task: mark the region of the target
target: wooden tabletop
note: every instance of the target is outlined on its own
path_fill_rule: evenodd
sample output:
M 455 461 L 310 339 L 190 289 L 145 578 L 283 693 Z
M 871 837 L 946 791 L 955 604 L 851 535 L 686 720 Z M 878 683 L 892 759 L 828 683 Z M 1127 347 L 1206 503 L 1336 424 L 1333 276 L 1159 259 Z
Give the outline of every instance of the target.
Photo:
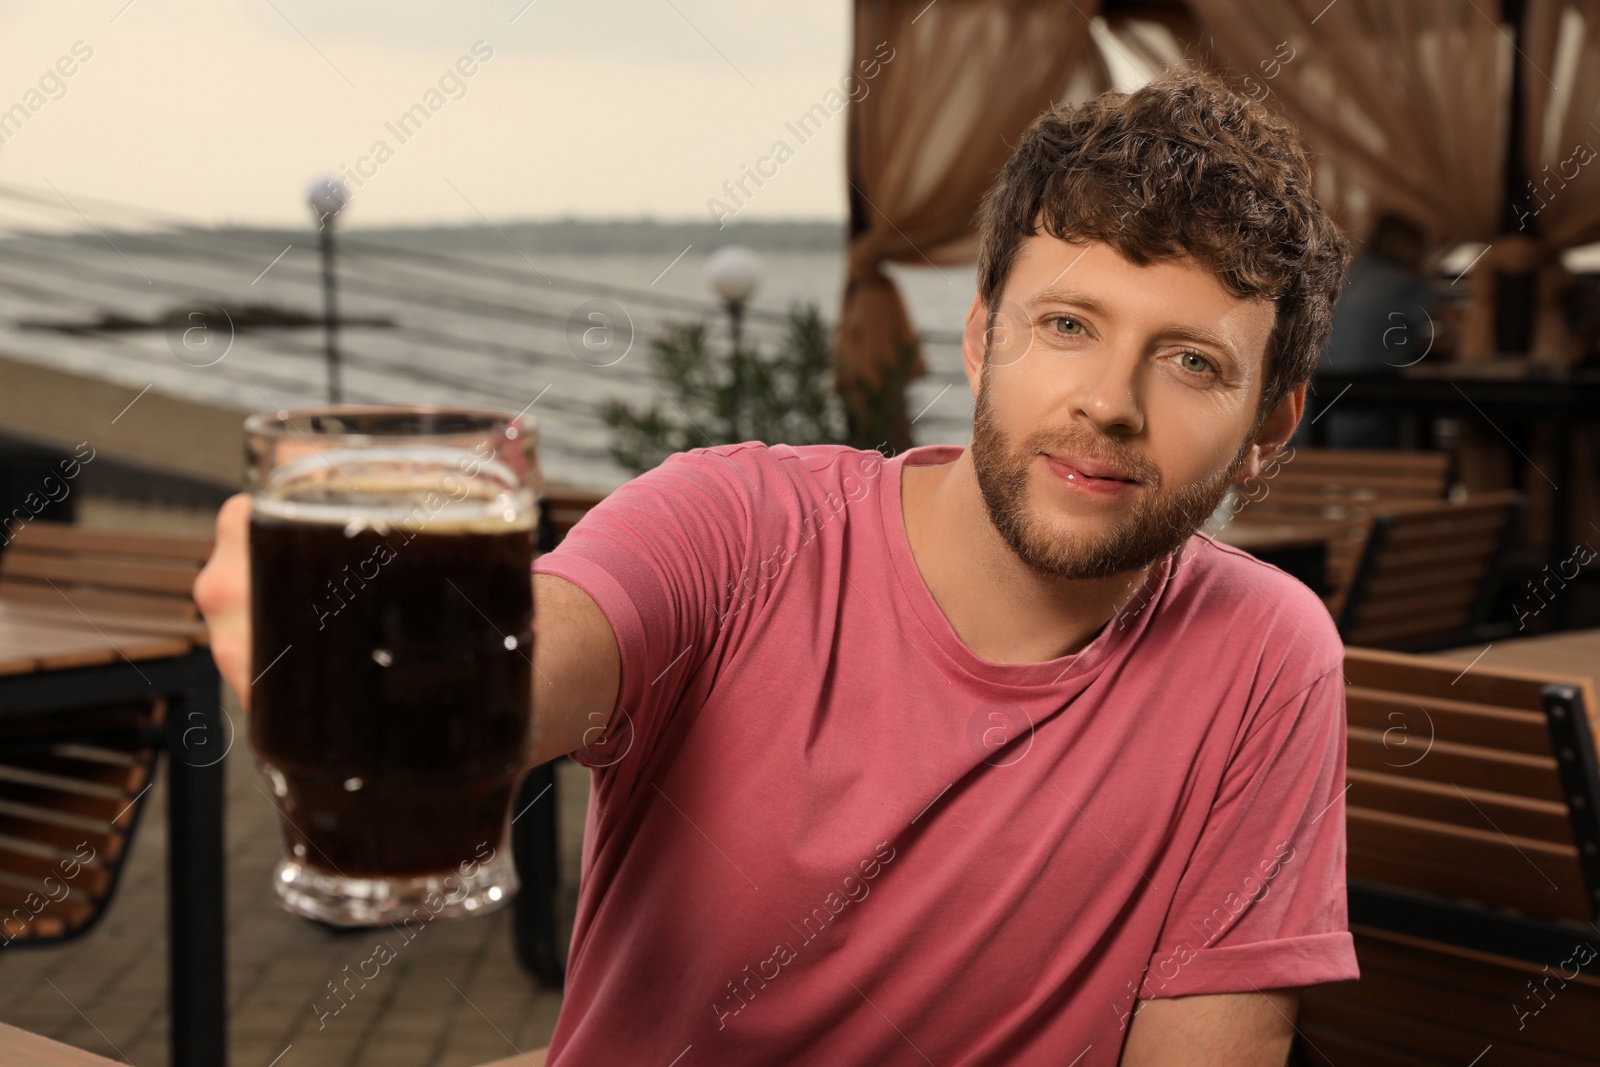
M 1465 663 L 1476 660 L 1478 665 L 1588 678 L 1592 681 L 1600 681 L 1600 627 L 1525 638 L 1506 639 L 1492 643 L 1456 648 L 1434 653 L 1438 657 Z
M 35 1034 L 0 1023 L 0 1047 L 5 1067 L 122 1067 L 116 1061 L 100 1057 L 71 1046 L 52 1041 Z
M 1336 537 L 1343 537 L 1348 524 L 1329 521 L 1280 522 L 1232 521 L 1212 535 L 1218 542 L 1247 552 L 1308 547 L 1324 545 Z
M 95 665 L 180 655 L 194 648 L 199 638 L 194 623 L 103 614 L 83 614 L 67 603 L 59 605 L 0 599 L 0 676 Z

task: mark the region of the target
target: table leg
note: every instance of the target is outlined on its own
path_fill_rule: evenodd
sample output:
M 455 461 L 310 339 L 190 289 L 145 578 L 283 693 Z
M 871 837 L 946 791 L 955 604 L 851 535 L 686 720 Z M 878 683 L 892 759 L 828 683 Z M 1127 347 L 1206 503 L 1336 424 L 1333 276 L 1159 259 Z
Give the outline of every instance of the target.
M 1555 422 L 1553 440 L 1554 471 L 1548 551 L 1548 561 L 1553 571 L 1559 571 L 1561 563 L 1569 557 L 1568 533 L 1570 480 L 1572 473 L 1571 457 L 1573 446 L 1574 425 L 1568 409 L 1563 407 Z M 1563 631 L 1571 626 L 1571 595 L 1558 596 L 1553 615 L 1556 628 Z
M 224 1067 L 227 1061 L 223 802 L 226 752 L 234 736 L 218 705 L 218 680 L 207 654 L 197 667 L 195 683 L 172 698 L 168 721 L 169 835 L 168 877 L 171 1022 L 170 1044 L 172 1067 Z
M 555 895 L 559 882 L 558 851 L 558 823 L 553 763 L 546 763 L 532 768 L 525 777 L 513 810 L 518 813 L 511 829 L 514 856 L 521 884 L 518 897 L 513 901 L 515 949 L 522 966 L 543 983 L 560 989 L 564 976 L 558 953 L 555 923 Z

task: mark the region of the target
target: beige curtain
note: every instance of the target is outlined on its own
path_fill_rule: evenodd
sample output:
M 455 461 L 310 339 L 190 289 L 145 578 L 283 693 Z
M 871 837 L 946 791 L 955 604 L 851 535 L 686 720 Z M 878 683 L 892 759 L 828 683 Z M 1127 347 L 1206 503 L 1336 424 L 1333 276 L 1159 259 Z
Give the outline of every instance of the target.
M 1288 0 L 1189 0 L 1199 25 L 1215 44 L 1208 58 L 1233 84 L 1276 105 L 1302 132 L 1316 154 L 1318 196 L 1342 227 L 1359 242 L 1381 209 L 1400 210 L 1428 226 L 1441 246 L 1470 240 L 1491 243 L 1491 251 L 1473 270 L 1471 311 L 1462 328 L 1461 355 L 1467 359 L 1493 354 L 1491 277 L 1495 268 L 1515 269 L 1530 253 L 1508 242 L 1493 248 L 1501 222 L 1505 152 L 1509 131 L 1509 91 L 1514 51 L 1509 37 L 1492 18 L 1499 6 L 1466 0 Z
M 884 262 L 938 265 L 972 261 L 976 250 L 975 215 L 979 202 L 1010 153 L 1017 135 L 1055 99 L 1078 92 L 1088 96 L 1110 84 L 1103 60 L 1091 44 L 1090 22 L 1102 0 L 937 0 L 857 0 L 854 29 L 854 71 L 876 59 L 881 65 L 867 96 L 849 106 L 846 174 L 852 215 L 846 286 L 839 317 L 835 385 L 844 401 L 852 442 L 870 448 L 886 441 L 899 450 L 912 444 L 902 385 L 927 372 L 904 303 L 882 268 Z
M 1499 226 L 1512 51 L 1508 38 L 1469 0 L 1276 0 L 1189 0 L 1201 29 L 1215 41 L 1214 57 L 1231 83 L 1277 104 L 1321 155 L 1319 182 L 1330 186 L 1324 203 L 1346 229 L 1359 236 L 1379 206 L 1400 209 L 1428 225 L 1440 239 L 1491 241 Z
M 1526 199 L 1526 213 L 1518 221 L 1539 236 L 1528 256 L 1538 274 L 1538 301 L 1532 346 L 1534 359 L 1567 366 L 1581 356 L 1581 346 L 1570 332 L 1560 309 L 1560 296 L 1572 279 L 1559 260 L 1562 250 L 1600 241 L 1600 0 L 1532 0 L 1523 44 L 1525 149 L 1524 164 L 1533 186 L 1508 194 Z
M 1600 241 L 1600 0 L 1534 0 L 1523 47 L 1525 57 L 1526 169 L 1534 183 L 1532 207 L 1543 245 L 1558 250 Z
M 1430 226 L 1441 244 L 1475 240 L 1490 246 L 1464 283 L 1473 295 L 1459 354 L 1468 360 L 1493 357 L 1493 280 L 1496 270 L 1536 272 L 1538 308 L 1531 345 L 1533 359 L 1567 364 L 1576 353 L 1557 304 L 1567 280 L 1559 252 L 1600 237 L 1600 0 L 1530 0 L 1520 61 L 1511 43 L 1512 27 L 1498 23 L 1500 4 L 1473 0 L 1294 0 L 1188 0 L 1203 31 L 1215 42 L 1206 59 L 1240 86 L 1259 89 L 1293 119 L 1318 153 L 1319 197 L 1344 227 L 1359 239 L 1381 208 L 1402 210 Z M 1526 164 L 1534 189 L 1503 189 L 1512 63 L 1522 63 Z M 1525 226 L 1504 232 L 1502 212 L 1507 201 L 1531 197 Z

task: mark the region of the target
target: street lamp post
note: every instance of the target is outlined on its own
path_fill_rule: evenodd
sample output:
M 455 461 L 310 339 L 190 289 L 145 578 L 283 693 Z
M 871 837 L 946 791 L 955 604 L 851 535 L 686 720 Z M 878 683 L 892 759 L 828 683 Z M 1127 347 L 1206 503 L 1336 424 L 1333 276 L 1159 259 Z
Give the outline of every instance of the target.
M 340 357 L 337 340 L 337 309 L 335 280 L 333 223 L 348 202 L 348 193 L 342 182 L 332 177 L 315 181 L 308 194 L 308 203 L 318 223 L 322 267 L 325 319 L 325 341 L 328 403 L 335 404 L 341 402 Z
M 734 245 L 720 248 L 707 259 L 706 270 L 713 289 L 724 304 L 729 316 L 732 347 L 732 379 L 730 403 L 730 437 L 741 438 L 740 415 L 744 389 L 743 359 L 741 339 L 744 308 L 747 301 L 761 282 L 761 262 L 754 252 L 746 247 Z

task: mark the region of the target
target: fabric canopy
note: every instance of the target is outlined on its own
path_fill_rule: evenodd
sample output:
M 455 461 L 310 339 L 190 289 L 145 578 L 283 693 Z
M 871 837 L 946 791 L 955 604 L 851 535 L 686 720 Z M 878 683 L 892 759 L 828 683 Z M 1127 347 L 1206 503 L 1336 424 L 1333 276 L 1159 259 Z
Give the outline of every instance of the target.
M 1528 0 L 1520 37 L 1493 0 L 1189 0 L 1186 4 L 1106 0 L 857 0 L 854 51 L 859 62 L 884 43 L 895 50 L 868 96 L 850 108 L 847 156 L 852 235 L 837 343 L 836 381 L 857 444 L 911 443 L 901 395 L 905 381 L 926 372 L 903 301 L 882 268 L 885 262 L 941 265 L 975 258 L 977 207 L 1021 131 L 1054 100 L 1086 98 L 1112 85 L 1091 21 L 1104 15 L 1097 39 L 1149 73 L 1174 58 L 1221 73 L 1237 89 L 1277 107 L 1300 128 L 1316 158 L 1318 195 L 1338 223 L 1359 240 L 1381 210 L 1399 210 L 1428 226 L 1439 246 L 1478 241 L 1490 246 L 1465 279 L 1473 297 L 1461 340 L 1462 359 L 1494 356 L 1493 290 L 1496 271 L 1534 272 L 1536 304 L 1531 349 L 1535 359 L 1565 363 L 1574 351 L 1558 308 L 1558 295 L 1569 279 L 1558 260 L 1562 250 L 1600 240 L 1600 120 L 1600 0 Z M 1524 167 L 1533 181 L 1523 190 L 1506 190 L 1513 76 L 1521 76 Z M 1164 15 L 1166 49 L 1131 31 L 1131 15 Z M 1507 225 L 1508 205 L 1518 206 L 1516 227 Z
M 1220 72 L 1251 95 L 1268 97 L 1292 120 L 1325 164 L 1319 195 L 1344 228 L 1360 233 L 1375 203 L 1402 211 L 1452 240 L 1490 241 L 1497 232 L 1502 202 L 1503 149 L 1509 128 L 1506 102 L 1512 56 L 1511 41 L 1467 0 L 1343 0 L 1330 7 L 1326 0 L 1188 0 L 1202 29 L 1214 40 L 1216 58 L 1227 65 Z
M 1344 0 L 1330 7 L 1325 0 L 1188 0 L 1202 29 L 1216 42 L 1214 61 L 1234 80 L 1244 77 L 1296 124 L 1318 156 L 1318 196 L 1342 227 L 1359 239 L 1381 209 L 1399 210 L 1427 226 L 1440 244 L 1494 241 L 1502 216 L 1505 152 L 1509 131 L 1509 87 L 1514 56 L 1511 39 L 1469 0 Z M 1510 250 L 1481 263 L 1462 339 L 1463 356 L 1476 359 L 1493 352 L 1491 271 Z
M 1479 241 L 1489 246 L 1466 281 L 1473 293 L 1459 356 L 1477 360 L 1495 355 L 1493 286 L 1496 271 L 1534 273 L 1536 304 L 1530 349 L 1534 359 L 1560 363 L 1571 358 L 1571 341 L 1558 308 L 1558 295 L 1568 279 L 1558 260 L 1561 250 L 1600 239 L 1600 167 L 1585 170 L 1581 162 L 1600 148 L 1600 29 L 1600 0 L 1529 0 L 1522 46 L 1514 44 L 1513 29 L 1497 20 L 1500 5 L 1463 0 L 1339 0 L 1188 0 L 1202 29 L 1213 38 L 1225 72 L 1255 83 L 1295 122 L 1319 156 L 1319 194 L 1334 217 L 1352 234 L 1363 235 L 1379 210 L 1398 210 L 1429 226 L 1440 246 Z M 1511 82 L 1517 63 L 1524 90 L 1525 166 L 1537 184 L 1524 190 L 1505 189 L 1506 157 L 1511 138 Z M 1507 208 L 1528 200 L 1513 229 L 1506 225 Z
M 902 396 L 904 383 L 927 372 L 900 294 L 881 268 L 885 262 L 937 265 L 972 261 L 976 251 L 976 212 L 982 196 L 1010 154 L 1016 135 L 1076 81 L 1083 96 L 1097 93 L 1111 84 L 1103 59 L 1091 45 L 1090 18 L 1098 12 L 1101 0 L 941 0 L 937 3 L 859 0 L 855 12 L 854 51 L 857 64 L 878 58 L 882 67 L 868 95 L 850 106 L 847 136 L 847 174 L 851 224 L 846 286 L 838 322 L 836 386 L 843 398 L 853 443 L 867 447 L 891 442 L 898 451 L 912 444 Z
M 1532 6 L 1524 45 L 1526 78 L 1525 122 L 1529 132 L 1524 161 L 1537 198 L 1531 205 L 1545 245 L 1558 250 L 1600 241 L 1600 165 L 1589 165 L 1600 152 L 1600 0 L 1573 0 L 1569 4 L 1544 0 Z

